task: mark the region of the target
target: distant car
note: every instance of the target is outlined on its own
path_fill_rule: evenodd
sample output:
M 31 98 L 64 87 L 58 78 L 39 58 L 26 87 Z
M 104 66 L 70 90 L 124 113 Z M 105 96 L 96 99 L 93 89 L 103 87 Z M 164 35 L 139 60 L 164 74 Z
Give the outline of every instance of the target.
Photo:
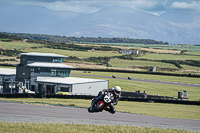
M 116 78 L 116 76 L 114 75 L 112 75 L 112 78 Z
M 128 76 L 128 80 L 131 80 L 131 78 L 132 77 Z

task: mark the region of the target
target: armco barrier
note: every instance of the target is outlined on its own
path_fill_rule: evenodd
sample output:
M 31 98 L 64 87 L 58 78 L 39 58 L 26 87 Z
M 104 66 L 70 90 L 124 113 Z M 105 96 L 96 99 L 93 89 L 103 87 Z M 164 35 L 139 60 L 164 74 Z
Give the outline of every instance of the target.
M 38 94 L 0 94 L 0 97 L 7 98 L 54 98 L 71 99 L 88 99 L 90 100 L 96 96 L 86 95 L 62 95 L 48 94 L 44 95 Z M 147 102 L 164 103 L 180 104 L 191 105 L 196 105 L 200 106 L 200 101 L 191 101 L 179 100 L 175 99 L 177 100 L 162 99 L 154 98 L 156 99 L 150 98 L 152 99 L 147 98 L 135 97 L 128 97 L 122 96 L 120 99 L 120 101 L 128 101 L 143 102 Z M 134 106 L 134 103 L 133 104 Z
M 132 98 L 128 97 L 130 98 L 124 97 L 123 97 L 119 100 L 124 101 L 131 101 L 140 102 L 144 102 L 159 103 L 166 103 L 177 104 L 192 105 L 196 105 L 200 106 L 200 101 L 191 101 L 177 100 L 172 100 L 158 99 L 151 99 L 145 98 L 147 99 L 141 98 Z

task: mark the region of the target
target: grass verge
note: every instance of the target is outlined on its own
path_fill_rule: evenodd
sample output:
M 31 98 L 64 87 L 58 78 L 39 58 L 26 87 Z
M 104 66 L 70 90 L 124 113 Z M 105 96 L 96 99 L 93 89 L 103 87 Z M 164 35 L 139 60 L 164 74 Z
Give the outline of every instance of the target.
M 161 129 L 157 128 L 139 127 L 121 126 L 104 126 L 88 125 L 70 124 L 60 124 L 52 123 L 48 124 L 42 123 L 18 123 L 4 122 L 0 122 L 0 132 L 5 133 L 15 132 L 16 133 L 59 133 L 102 133 L 110 132 L 111 133 L 141 133 L 145 132 L 146 133 L 179 133 L 195 133 L 191 131 L 178 130 L 176 129 Z

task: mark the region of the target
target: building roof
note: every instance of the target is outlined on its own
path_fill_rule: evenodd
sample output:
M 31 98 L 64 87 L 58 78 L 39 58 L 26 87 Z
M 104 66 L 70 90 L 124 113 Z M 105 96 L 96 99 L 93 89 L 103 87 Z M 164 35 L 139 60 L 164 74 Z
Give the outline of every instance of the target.
M 66 68 L 75 69 L 75 67 L 67 65 L 60 63 L 47 63 L 39 62 L 35 62 L 33 63 L 28 64 L 25 66 L 34 67 L 41 67 L 54 68 Z
M 68 77 L 37 77 L 37 78 L 36 82 L 45 83 L 60 84 L 70 85 L 75 84 L 91 83 L 92 82 L 104 82 L 108 80 L 93 79 L 87 78 Z
M 61 55 L 52 53 L 40 53 L 33 52 L 29 53 L 21 53 L 17 55 L 21 55 L 34 56 L 39 56 L 52 57 L 58 57 L 67 58 L 68 56 Z
M 0 68 L 0 76 L 9 76 L 16 75 L 16 69 L 2 68 Z

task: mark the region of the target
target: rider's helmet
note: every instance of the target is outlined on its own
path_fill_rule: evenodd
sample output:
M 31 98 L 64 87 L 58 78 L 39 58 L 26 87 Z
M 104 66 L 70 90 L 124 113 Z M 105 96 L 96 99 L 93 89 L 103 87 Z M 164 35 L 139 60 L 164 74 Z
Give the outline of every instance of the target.
M 118 86 L 117 85 L 114 89 L 115 96 L 116 94 L 117 96 L 120 95 L 121 91 L 121 88 Z

